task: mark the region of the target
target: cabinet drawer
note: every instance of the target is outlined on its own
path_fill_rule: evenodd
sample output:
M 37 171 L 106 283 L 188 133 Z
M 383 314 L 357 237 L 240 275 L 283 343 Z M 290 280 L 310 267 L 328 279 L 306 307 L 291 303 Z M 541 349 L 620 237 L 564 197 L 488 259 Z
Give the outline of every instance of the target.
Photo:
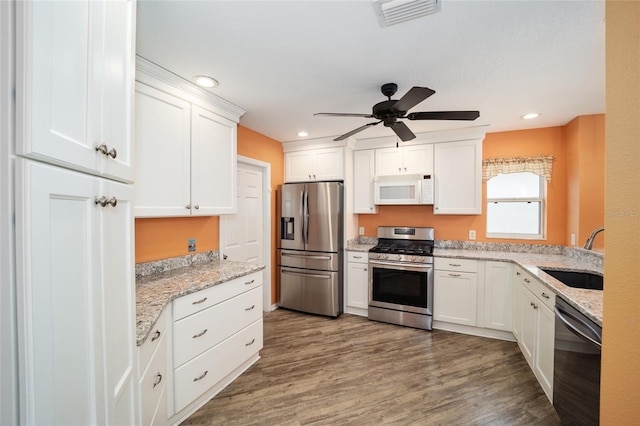
M 527 288 L 541 301 L 549 308 L 553 310 L 555 306 L 555 293 L 530 275 L 526 273 L 522 273 L 522 284 Z
M 162 399 L 167 399 L 164 390 L 166 388 L 167 372 L 167 357 L 166 348 L 167 340 L 163 335 L 157 340 L 159 341 L 157 349 L 149 363 L 148 368 L 144 371 L 139 383 L 141 402 L 141 415 L 142 425 L 151 425 L 158 410 L 158 406 L 163 402 Z M 166 417 L 166 407 L 164 416 Z
M 191 359 L 262 317 L 262 288 L 255 288 L 223 302 L 174 323 L 173 330 L 174 367 L 179 366 Z
M 478 269 L 478 261 L 471 259 L 444 258 L 439 258 L 437 256 L 434 260 L 434 268 L 438 270 L 469 272 L 476 273 Z
M 263 340 L 263 329 L 262 318 L 197 357 L 176 369 L 174 375 L 174 399 L 176 413 L 181 410 L 194 400 L 228 375 L 262 348 Z
M 177 299 L 173 302 L 173 318 L 175 322 L 180 319 L 193 314 L 237 295 L 248 290 L 258 287 L 262 285 L 262 271 L 260 271 L 222 283 L 195 293 L 184 296 Z
M 164 339 L 163 339 L 167 329 L 167 313 L 168 309 L 164 309 L 160 316 L 153 327 L 144 343 L 138 347 L 138 359 L 139 373 L 138 378 L 141 377 L 149 362 L 153 354 L 156 349 Z
M 348 251 L 347 254 L 347 261 L 349 262 L 368 263 L 368 253 L 366 252 L 362 252 Z

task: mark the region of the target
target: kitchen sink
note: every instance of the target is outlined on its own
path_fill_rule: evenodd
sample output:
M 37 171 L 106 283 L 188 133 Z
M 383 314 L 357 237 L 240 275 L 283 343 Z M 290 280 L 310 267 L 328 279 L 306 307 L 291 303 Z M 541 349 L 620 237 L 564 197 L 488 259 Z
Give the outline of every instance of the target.
M 541 270 L 550 275 L 569 287 L 596 290 L 603 290 L 603 276 L 587 272 L 583 272 L 560 270 L 546 269 L 540 268 Z

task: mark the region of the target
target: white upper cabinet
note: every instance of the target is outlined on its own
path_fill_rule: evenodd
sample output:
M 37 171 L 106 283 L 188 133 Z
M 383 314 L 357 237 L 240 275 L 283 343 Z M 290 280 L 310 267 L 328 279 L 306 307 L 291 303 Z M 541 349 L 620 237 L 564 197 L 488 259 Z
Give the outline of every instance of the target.
M 419 145 L 413 145 L 398 147 L 375 149 L 375 174 L 379 176 L 403 174 L 431 174 L 433 171 L 434 151 L 433 144 L 423 144 Z
M 240 114 L 227 114 L 231 119 L 218 112 L 217 99 L 201 98 L 189 92 L 190 88 L 178 89 L 175 84 L 191 84 L 186 82 L 170 84 L 161 79 L 165 76 L 150 65 L 142 63 L 145 72 L 138 75 L 142 82 L 138 81 L 135 87 L 136 187 L 135 217 L 207 216 L 234 213 L 236 209 L 237 120 Z
M 313 181 L 344 180 L 344 147 L 337 147 L 335 148 L 328 148 L 312 149 L 301 151 L 285 152 L 285 182 Z
M 373 180 L 375 176 L 375 150 L 354 151 L 354 177 L 353 181 L 354 191 L 354 213 L 361 214 L 374 214 L 378 212 L 377 207 L 374 202 Z
M 131 137 L 130 133 L 132 116 L 131 103 L 133 78 L 135 1 L 90 1 L 52 2 L 16 2 L 18 29 L 16 108 L 17 132 L 16 154 L 131 183 L 133 179 Z
M 482 214 L 482 204 L 481 182 L 482 174 L 482 140 L 470 140 L 468 141 L 441 143 L 435 144 L 434 161 L 434 177 L 435 183 L 434 190 L 435 194 L 434 201 L 434 214 Z

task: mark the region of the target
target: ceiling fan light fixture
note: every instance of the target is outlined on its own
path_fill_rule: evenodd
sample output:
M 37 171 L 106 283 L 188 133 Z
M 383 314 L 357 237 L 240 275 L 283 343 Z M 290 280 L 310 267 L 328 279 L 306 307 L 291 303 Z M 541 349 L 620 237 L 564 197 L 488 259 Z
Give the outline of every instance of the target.
M 385 27 L 401 23 L 441 11 L 441 0 L 371 0 L 381 27 Z
M 196 76 L 194 76 L 193 79 L 195 83 L 202 87 L 209 88 L 214 88 L 219 86 L 219 85 L 218 81 L 208 76 L 200 75 Z

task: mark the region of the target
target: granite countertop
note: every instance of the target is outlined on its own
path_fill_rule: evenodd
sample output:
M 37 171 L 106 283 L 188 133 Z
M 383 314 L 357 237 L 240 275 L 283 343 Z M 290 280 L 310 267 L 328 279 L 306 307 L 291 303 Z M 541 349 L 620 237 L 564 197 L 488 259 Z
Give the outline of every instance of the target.
M 602 262 L 592 262 L 588 260 L 570 256 L 566 254 L 558 254 L 534 253 L 507 251 L 443 248 L 436 248 L 434 250 L 434 257 L 442 257 L 494 261 L 508 261 L 519 265 L 526 269 L 530 274 L 600 326 L 602 325 L 603 292 L 599 290 L 592 290 L 573 288 L 566 285 L 544 272 L 540 268 L 588 272 L 603 275 Z M 374 243 L 364 243 L 353 242 L 347 245 L 346 251 L 366 252 L 376 244 Z
M 150 275 L 136 279 L 136 323 L 137 345 L 143 344 L 166 305 L 175 299 L 264 269 L 264 265 L 251 263 L 222 260 L 216 260 L 209 262 L 192 265 L 168 271 Z

